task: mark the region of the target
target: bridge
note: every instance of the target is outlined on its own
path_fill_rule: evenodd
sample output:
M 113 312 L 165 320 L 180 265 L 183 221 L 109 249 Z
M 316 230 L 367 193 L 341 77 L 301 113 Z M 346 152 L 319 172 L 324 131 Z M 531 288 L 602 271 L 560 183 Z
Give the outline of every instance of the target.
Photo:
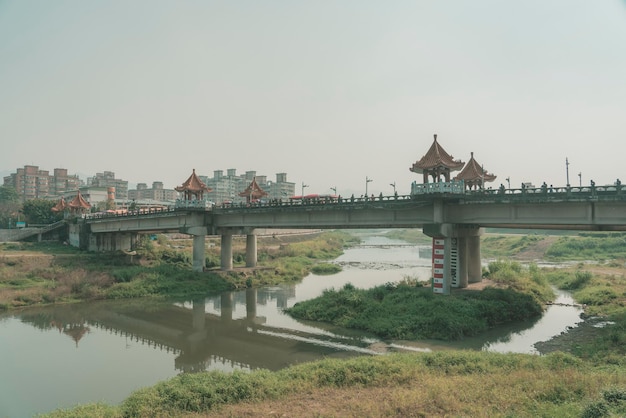
M 511 189 L 490 189 L 466 190 L 462 183 L 452 181 L 413 185 L 411 195 L 401 195 L 355 198 L 295 199 L 262 201 L 246 204 L 205 207 L 203 201 L 183 201 L 175 206 L 167 209 L 108 214 L 89 214 L 70 225 L 70 244 L 94 251 L 132 250 L 139 234 L 174 232 L 189 234 L 193 237 L 193 271 L 204 271 L 205 237 L 209 235 L 221 236 L 221 270 L 233 270 L 232 235 L 246 235 L 246 267 L 255 267 L 257 263 L 257 234 L 264 229 L 314 229 L 421 228 L 425 234 L 433 238 L 433 271 L 437 292 L 447 294 L 451 287 L 466 287 L 469 283 L 481 281 L 480 237 L 485 227 L 500 228 L 603 231 L 626 231 L 626 194 L 618 180 L 615 185 L 580 187 L 550 187 Z

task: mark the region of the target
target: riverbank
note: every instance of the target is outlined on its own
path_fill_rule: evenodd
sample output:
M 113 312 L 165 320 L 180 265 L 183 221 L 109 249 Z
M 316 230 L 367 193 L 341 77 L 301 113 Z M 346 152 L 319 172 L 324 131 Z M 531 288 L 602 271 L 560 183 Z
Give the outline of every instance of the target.
M 145 239 L 137 251 L 129 254 L 121 252 L 102 254 L 88 253 L 56 242 L 32 243 L 0 243 L 0 311 L 45 304 L 106 299 L 123 299 L 143 297 L 185 299 L 222 291 L 297 281 L 306 276 L 313 267 L 338 256 L 354 237 L 342 232 L 308 232 L 302 235 L 290 234 L 264 237 L 259 239 L 259 268 L 245 268 L 245 237 L 233 239 L 234 270 L 226 272 L 219 270 L 219 247 L 212 239 L 208 240 L 206 254 L 207 271 L 200 273 L 191 270 L 191 240 L 158 236 L 156 240 Z

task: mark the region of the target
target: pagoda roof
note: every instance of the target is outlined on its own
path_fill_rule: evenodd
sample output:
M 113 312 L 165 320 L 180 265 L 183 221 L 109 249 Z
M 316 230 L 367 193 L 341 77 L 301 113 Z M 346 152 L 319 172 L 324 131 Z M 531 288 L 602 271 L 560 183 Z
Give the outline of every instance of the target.
M 61 197 L 61 198 L 54 207 L 53 207 L 50 209 L 54 212 L 61 212 L 65 210 L 68 206 L 68 205 L 63 197 Z
M 454 158 L 444 150 L 442 146 L 437 141 L 437 136 L 435 133 L 433 143 L 425 155 L 410 168 L 410 171 L 418 173 L 422 173 L 425 171 L 431 170 L 438 167 L 444 167 L 453 170 L 458 170 L 465 164 L 460 160 L 454 160 Z
M 209 188 L 200 179 L 196 174 L 194 168 L 190 176 L 181 186 L 175 187 L 175 191 L 182 192 L 187 191 L 196 193 L 205 191 L 209 192 L 213 190 Z
M 474 182 L 480 180 L 483 182 L 490 182 L 495 180 L 497 176 L 489 173 L 485 171 L 481 165 L 475 160 L 473 151 L 471 153 L 471 158 L 460 173 L 454 178 L 457 180 L 463 180 L 466 182 Z
M 256 181 L 256 177 L 254 177 L 252 181 L 249 185 L 243 192 L 239 193 L 239 196 L 246 197 L 248 197 L 252 199 L 257 199 L 261 197 L 269 195 L 268 194 L 268 193 L 261 189 L 257 182 Z
M 78 189 L 77 194 L 74 198 L 67 206 L 72 209 L 86 209 L 91 208 L 91 205 L 83 198 L 81 193 Z

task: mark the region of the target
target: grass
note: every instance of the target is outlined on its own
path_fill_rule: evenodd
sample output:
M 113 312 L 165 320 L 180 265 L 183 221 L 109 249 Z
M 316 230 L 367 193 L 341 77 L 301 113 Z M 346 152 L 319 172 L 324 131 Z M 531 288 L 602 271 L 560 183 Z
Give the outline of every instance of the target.
M 533 234 L 525 235 L 517 234 L 515 235 L 487 235 L 481 238 L 481 252 L 483 257 L 492 258 L 510 257 L 534 246 L 546 238 L 546 236 L 535 235 Z
M 298 319 L 326 322 L 343 327 L 357 329 L 372 333 L 383 339 L 430 339 L 453 340 L 476 335 L 496 325 L 539 317 L 543 310 L 543 304 L 554 297 L 547 281 L 535 265 L 524 269 L 519 263 L 505 262 L 496 262 L 489 265 L 491 280 L 505 288 L 487 288 L 481 291 L 458 292 L 446 297 L 434 295 L 431 289 L 415 282 L 391 283 L 365 290 L 356 288 L 349 283 L 339 290 L 327 289 L 320 297 L 298 303 L 285 311 Z
M 33 243 L 5 244 L 0 246 L 0 310 L 41 304 L 70 302 L 80 300 L 136 298 L 150 297 L 167 298 L 188 298 L 215 292 L 255 286 L 269 285 L 299 280 L 306 276 L 313 268 L 330 273 L 332 267 L 322 261 L 340 256 L 345 246 L 356 240 L 345 232 L 329 232 L 310 236 L 283 238 L 269 244 L 262 245 L 259 251 L 259 269 L 247 269 L 224 272 L 215 269 L 200 273 L 191 271 L 191 240 L 170 240 L 159 234 L 156 240 L 144 239 L 137 251 L 138 255 L 132 257 L 123 253 L 90 253 L 57 243 Z M 207 267 L 219 265 L 219 247 L 210 244 L 206 252 Z M 245 266 L 245 247 L 240 246 L 234 252 L 235 265 Z
M 577 236 L 561 237 L 546 251 L 545 257 L 549 260 L 593 260 L 622 259 L 626 258 L 626 233 L 620 232 L 597 232 L 593 233 L 581 233 Z
M 223 373 L 215 372 L 182 375 L 135 392 L 118 407 L 108 408 L 99 404 L 51 413 L 48 417 L 75 417 L 82 412 L 92 416 L 138 417 L 219 416 L 464 416 L 525 417 L 548 416 L 571 417 L 590 416 L 600 410 L 618 416 L 626 414 L 626 373 L 621 369 L 591 366 L 572 356 L 560 353 L 544 356 L 457 351 L 443 351 L 434 353 L 400 354 L 339 360 L 331 359 L 294 366 L 275 372 L 264 371 Z
M 589 265 L 580 264 L 566 269 L 552 269 L 546 272 L 547 278 L 551 283 L 559 288 L 572 291 L 573 298 L 579 303 L 585 304 L 585 316 L 602 318 L 608 325 L 594 329 L 594 337 L 578 342 L 567 350 L 582 358 L 598 364 L 615 364 L 626 365 L 626 281 L 623 268 L 615 266 Z

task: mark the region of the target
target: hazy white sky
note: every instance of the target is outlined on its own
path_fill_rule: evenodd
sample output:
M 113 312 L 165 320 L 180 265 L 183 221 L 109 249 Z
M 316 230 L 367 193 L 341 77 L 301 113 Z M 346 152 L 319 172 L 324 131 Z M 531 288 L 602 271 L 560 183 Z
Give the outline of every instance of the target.
M 184 182 L 194 167 L 199 174 L 213 176 L 213 170 L 235 168 L 239 174 L 252 169 L 274 181 L 276 173 L 286 172 L 299 193 L 302 182 L 309 186 L 304 193 L 328 193 L 333 186 L 343 195 L 364 193 L 367 176 L 369 192 L 391 194 L 394 181 L 399 193 L 408 193 L 411 181 L 422 179 L 408 168 L 427 151 L 436 132 L 441 145 L 453 156 L 467 162 L 471 151 L 486 170 L 497 175 L 494 189 L 509 176 L 513 187 L 525 182 L 565 185 L 567 156 L 571 184 L 593 180 L 600 185 L 626 179 L 626 0 L 579 0 L 287 1 L 134 0 L 130 1 L 0 0 L 0 172 L 7 174 L 28 163 L 49 171 L 60 166 L 82 177 L 107 170 L 132 183 L 162 181 L 169 189 Z

